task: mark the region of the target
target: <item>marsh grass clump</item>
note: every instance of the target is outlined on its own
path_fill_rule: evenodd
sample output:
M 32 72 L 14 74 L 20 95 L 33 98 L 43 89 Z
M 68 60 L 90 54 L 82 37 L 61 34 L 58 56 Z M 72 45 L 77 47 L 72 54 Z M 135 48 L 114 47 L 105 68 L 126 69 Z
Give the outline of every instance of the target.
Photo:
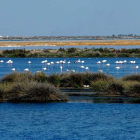
M 17 77 L 18 77 L 18 73 L 13 73 L 9 74 L 5 76 L 1 79 L 1 83 L 8 82 L 14 82 Z
M 6 81 L 6 83 L 10 82 L 14 82 L 19 81 L 17 82 L 28 80 L 33 80 L 34 79 L 34 75 L 30 72 L 24 73 L 16 73 L 18 72 L 14 73 L 16 72 L 9 74 L 5 76 L 1 79 L 1 83 L 5 83 Z
M 140 82 L 140 74 L 132 74 L 134 75 L 129 75 L 122 78 L 123 81 L 135 81 Z
M 132 85 L 140 83 L 136 81 L 126 81 L 120 80 L 124 87 L 126 93 L 127 92 L 128 92 L 129 89 Z
M 28 87 L 27 87 L 22 90 L 22 94 L 25 96 L 21 96 L 19 99 L 19 101 L 26 102 L 45 102 L 60 101 L 66 101 L 68 100 L 66 96 L 58 91 L 55 87 L 50 84 L 46 83 L 43 83 L 31 82 Z
M 39 73 L 35 73 L 34 77 L 36 81 L 41 82 L 45 82 L 49 79 L 48 78 L 46 74 L 42 72 L 37 72 Z
M 107 81 L 113 80 L 114 78 L 112 76 L 106 75 L 103 73 L 92 73 L 88 75 L 87 73 L 87 78 L 88 78 L 92 81 L 102 80 Z
M 86 72 L 88 73 L 78 73 L 62 74 L 60 76 L 60 87 L 76 87 L 74 86 L 79 87 L 83 87 L 85 85 L 90 85 L 91 87 L 91 82 L 94 81 L 102 80 L 105 81 L 113 80 L 114 78 L 110 76 L 100 73 L 92 73 Z
M 114 81 L 110 82 L 106 87 L 105 90 L 106 94 L 111 95 L 123 95 L 124 93 L 124 88 L 123 84 L 119 81 Z
M 44 102 L 63 101 L 67 101 L 68 99 L 64 93 L 62 93 L 58 90 L 54 86 L 50 84 L 46 81 L 44 80 L 44 76 L 46 79 L 46 75 L 34 75 L 30 73 L 14 73 L 16 74 L 11 74 L 6 76 L 3 78 L 2 79 L 0 85 L 0 100 L 3 101 L 23 102 Z M 40 76 L 40 81 L 39 79 Z
M 140 96 L 140 83 L 136 83 L 136 84 L 131 85 L 128 90 L 128 95 L 131 96 Z
M 53 74 L 48 77 L 48 82 L 57 87 L 61 86 L 60 85 L 60 75 L 56 74 Z
M 67 74 L 61 75 L 61 81 L 60 86 L 63 87 L 75 87 L 75 86 L 79 87 L 83 87 L 84 83 L 83 76 L 83 74 L 79 73 L 69 73 L 71 74 Z
M 93 81 L 91 82 L 91 86 L 95 92 L 99 93 L 104 92 L 105 88 L 108 83 L 108 81 L 102 80 L 96 80 L 98 81 Z

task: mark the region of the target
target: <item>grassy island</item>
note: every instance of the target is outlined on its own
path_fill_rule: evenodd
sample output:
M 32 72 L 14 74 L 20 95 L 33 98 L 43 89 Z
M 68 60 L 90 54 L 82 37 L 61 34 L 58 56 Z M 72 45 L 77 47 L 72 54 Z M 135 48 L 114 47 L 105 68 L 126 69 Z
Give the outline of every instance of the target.
M 34 58 L 41 57 L 140 57 L 140 49 L 137 48 L 131 49 L 122 48 L 124 49 L 105 48 L 95 48 L 89 49 L 85 47 L 84 49 L 72 48 L 65 49 L 60 47 L 57 51 L 57 49 L 52 49 L 34 50 L 17 49 L 9 50 L 0 50 L 0 57 L 8 57 L 12 58 L 21 57 L 36 57 Z
M 23 102 L 44 102 L 63 101 L 67 101 L 68 99 L 64 92 L 60 92 L 59 89 L 63 88 L 64 89 L 81 89 L 85 88 L 85 84 L 86 85 L 88 85 L 86 88 L 91 89 L 95 96 L 114 96 L 135 97 L 140 97 L 140 75 L 130 75 L 119 79 L 115 79 L 114 77 L 100 73 L 74 73 L 60 74 L 62 75 L 55 74 L 48 76 L 41 72 L 34 74 L 33 74 L 29 72 L 27 73 L 12 73 L 3 77 L 0 82 L 0 100 L 2 101 Z
M 68 100 L 67 96 L 63 93 L 62 93 L 56 88 L 51 84 L 50 84 L 47 82 L 39 81 L 42 79 L 39 79 L 35 76 L 37 75 L 33 75 L 30 73 L 12 73 L 14 74 L 10 74 L 2 78 L 0 84 L 0 101 L 20 102 L 59 102 L 66 101 Z

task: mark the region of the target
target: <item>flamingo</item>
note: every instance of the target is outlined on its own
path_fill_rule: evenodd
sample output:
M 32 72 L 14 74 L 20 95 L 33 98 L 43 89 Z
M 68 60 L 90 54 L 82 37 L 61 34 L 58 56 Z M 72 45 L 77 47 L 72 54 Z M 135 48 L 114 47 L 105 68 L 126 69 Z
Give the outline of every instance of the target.
M 26 72 L 28 72 L 30 70 L 27 68 L 23 70 Z
M 102 63 L 103 61 L 103 65 L 104 67 L 104 63 L 108 60 L 103 60 Z
M 41 61 L 42 65 L 43 68 L 45 61 Z
M 62 74 L 62 71 L 63 67 L 61 66 L 60 65 L 61 72 Z
M 139 66 L 134 67 L 136 68 L 136 74 L 137 72 L 137 68 L 138 70 Z
M 99 73 L 103 73 L 103 70 L 98 70 Z
M 70 61 L 66 62 L 68 63 L 68 67 L 69 67 Z
M 109 70 L 110 63 L 109 65 L 109 63 L 105 65 L 109 67 L 106 69 Z M 109 72 L 110 71 L 108 71 L 108 72 Z
M 84 68 L 87 70 L 89 70 L 89 67 Z
M 44 71 L 48 69 L 45 67 L 41 69 L 43 70 L 41 71 Z
M 73 70 L 71 71 L 75 73 L 75 70 Z
M 2 63 L 5 61 L 1 60 L 0 63 L 1 63 L 1 67 L 2 67 Z
M 98 61 L 97 64 L 100 64 L 102 62 Z
M 28 61 L 29 66 L 30 68 L 31 61 Z
M 15 70 L 15 68 L 10 69 L 14 72 Z
M 84 68 L 86 68 L 82 65 L 83 66 L 79 66 L 82 68 L 82 73 Z
M 12 60 L 9 60 L 5 63 L 9 64 L 7 65 L 12 67 L 13 60 L 12 62 Z
M 119 71 L 120 67 L 116 67 L 117 71 L 117 75 L 118 73 L 118 69 Z

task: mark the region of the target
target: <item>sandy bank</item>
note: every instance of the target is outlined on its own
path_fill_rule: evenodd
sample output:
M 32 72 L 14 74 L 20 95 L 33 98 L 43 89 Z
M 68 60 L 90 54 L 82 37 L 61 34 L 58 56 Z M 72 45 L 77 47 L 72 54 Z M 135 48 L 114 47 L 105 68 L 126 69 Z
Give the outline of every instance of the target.
M 82 40 L 80 41 L 4 41 L 0 42 L 0 46 L 111 46 L 109 45 L 116 46 L 127 46 L 136 45 L 140 45 L 140 40 L 102 40 L 90 41 Z

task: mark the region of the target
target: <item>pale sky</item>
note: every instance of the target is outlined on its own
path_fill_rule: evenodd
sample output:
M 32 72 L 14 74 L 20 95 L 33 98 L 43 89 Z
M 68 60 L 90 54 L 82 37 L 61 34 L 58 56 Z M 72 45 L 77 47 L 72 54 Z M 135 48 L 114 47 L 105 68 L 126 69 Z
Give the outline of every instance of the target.
M 100 35 L 109 35 L 116 34 L 114 35 L 123 34 L 135 34 L 140 35 L 140 15 L 139 17 L 140 9 L 140 0 L 0 0 L 0 35 L 5 36 L 42 36 L 69 36 Z

